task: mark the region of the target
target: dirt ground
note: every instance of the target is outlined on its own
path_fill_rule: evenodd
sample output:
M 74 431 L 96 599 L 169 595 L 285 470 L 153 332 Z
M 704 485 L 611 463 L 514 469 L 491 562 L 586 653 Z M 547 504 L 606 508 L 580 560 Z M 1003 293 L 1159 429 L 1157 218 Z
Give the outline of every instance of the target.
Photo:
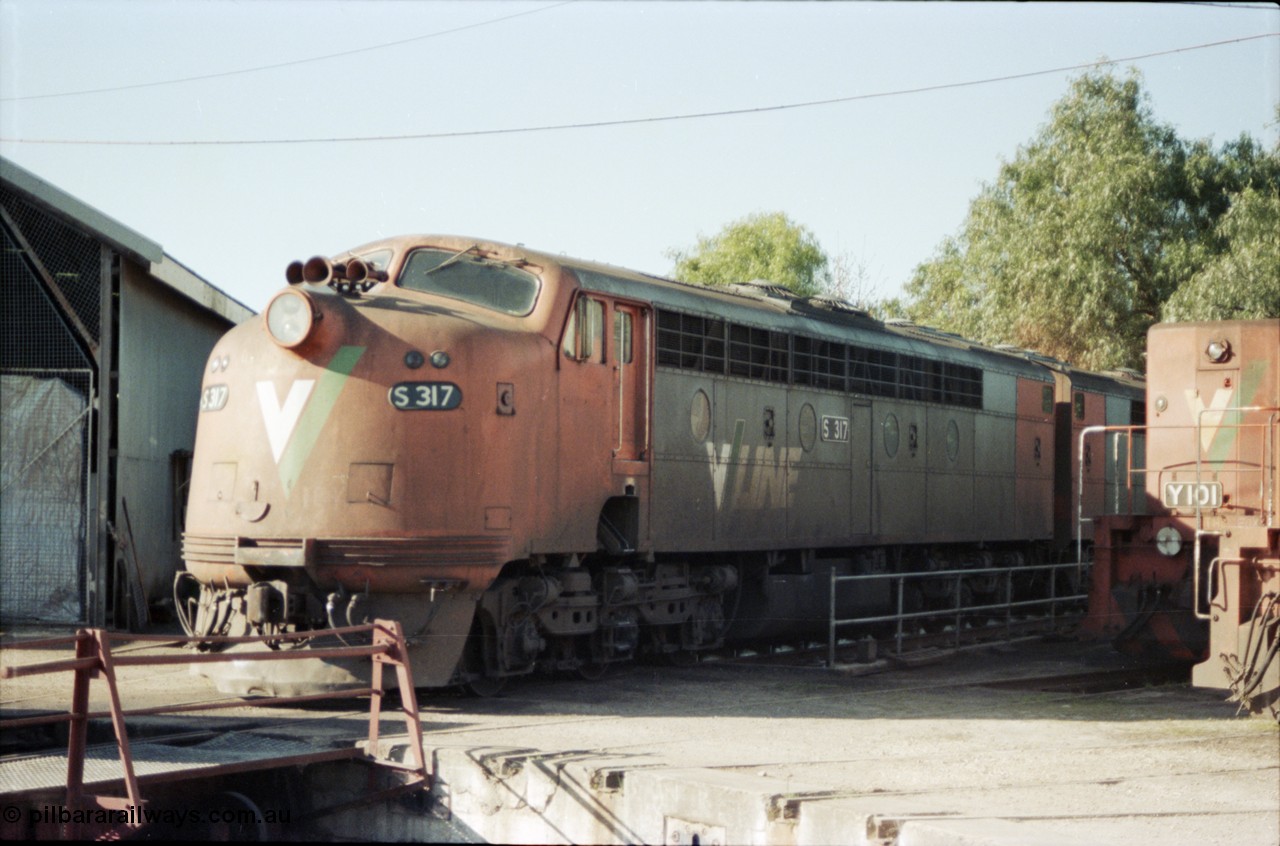
M 1128 662 L 1103 645 L 1064 641 L 1032 641 L 951 654 L 933 663 L 909 667 L 883 660 L 869 669 L 828 670 L 803 660 L 786 665 L 724 660 L 687 667 L 632 665 L 615 669 L 598 682 L 535 677 L 509 686 L 495 698 L 476 699 L 450 694 L 422 696 L 422 716 L 428 750 L 521 751 L 522 759 L 552 759 L 588 755 L 621 772 L 715 773 L 756 778 L 763 792 L 789 797 L 797 809 L 796 842 L 1135 844 L 1280 844 L 1280 731 L 1274 718 L 1241 716 L 1216 691 L 1192 689 L 1185 682 L 1137 683 L 1111 690 L 1066 690 L 1044 679 L 1124 669 Z M 269 712 L 250 707 L 225 713 L 221 719 L 274 723 L 301 734 L 360 737 L 367 729 L 359 704 Z M 180 668 L 124 668 L 121 686 L 130 707 L 215 697 L 209 684 Z M 5 711 L 67 707 L 70 697 L 70 675 L 0 681 L 0 705 Z M 864 820 L 885 820 L 877 841 L 858 832 L 827 836 Z M 2 649 L 0 664 L 50 659 L 54 654 Z M 95 682 L 95 700 L 104 705 L 102 685 Z

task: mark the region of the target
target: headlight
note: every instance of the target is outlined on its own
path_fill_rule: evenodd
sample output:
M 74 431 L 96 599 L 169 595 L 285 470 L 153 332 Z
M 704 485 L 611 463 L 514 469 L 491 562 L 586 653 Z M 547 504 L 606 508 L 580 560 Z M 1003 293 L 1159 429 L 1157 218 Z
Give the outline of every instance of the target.
M 265 317 L 266 328 L 275 342 L 286 348 L 294 348 L 303 343 L 310 335 L 313 329 L 317 315 L 311 299 L 302 291 L 295 289 L 287 289 L 276 295 L 267 306 Z
M 1168 557 L 1172 557 L 1178 555 L 1182 547 L 1182 539 L 1180 534 L 1177 529 L 1171 526 L 1164 526 L 1157 532 L 1156 539 L 1156 545 L 1159 552 Z

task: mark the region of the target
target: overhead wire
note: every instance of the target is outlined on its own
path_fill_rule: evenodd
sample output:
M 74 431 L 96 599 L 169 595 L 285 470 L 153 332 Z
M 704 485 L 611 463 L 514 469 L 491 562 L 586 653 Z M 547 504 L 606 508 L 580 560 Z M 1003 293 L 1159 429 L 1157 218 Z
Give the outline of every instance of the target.
M 768 113 L 959 89 L 1008 82 L 1145 60 L 1201 50 L 1239 44 L 1269 38 L 1280 38 L 1280 32 L 1270 32 L 1128 56 L 986 78 L 790 103 L 669 115 L 529 126 L 416 133 L 306 138 L 187 140 L 130 140 L 31 138 L 0 137 L 0 142 L 20 144 L 156 147 L 251 146 L 309 144 L 356 143 L 466 138 L 641 125 Z
M 236 76 L 342 58 L 369 52 L 378 51 L 491 25 L 555 9 L 579 1 L 575 0 L 563 0 L 555 4 L 439 31 L 388 42 L 331 53 L 257 66 L 184 77 L 90 89 L 6 97 L 0 97 L 0 102 L 27 101 L 109 93 L 180 84 Z
M 1262 4 L 1256 4 L 1221 2 L 1211 2 L 1208 0 L 1183 0 L 1173 5 L 1196 6 L 1201 6 L 1216 9 L 1234 9 L 1254 11 L 1277 11 L 1277 7 L 1274 3 Z

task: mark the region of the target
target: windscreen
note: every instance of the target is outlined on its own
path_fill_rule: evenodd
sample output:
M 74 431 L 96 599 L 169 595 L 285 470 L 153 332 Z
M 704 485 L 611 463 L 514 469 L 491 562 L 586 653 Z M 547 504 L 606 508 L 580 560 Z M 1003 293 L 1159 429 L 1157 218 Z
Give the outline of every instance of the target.
M 453 298 L 507 314 L 521 316 L 529 314 L 535 304 L 539 289 L 539 279 L 533 274 L 508 263 L 482 257 L 468 251 L 458 252 L 434 249 L 419 249 L 410 254 L 400 274 L 399 287 Z

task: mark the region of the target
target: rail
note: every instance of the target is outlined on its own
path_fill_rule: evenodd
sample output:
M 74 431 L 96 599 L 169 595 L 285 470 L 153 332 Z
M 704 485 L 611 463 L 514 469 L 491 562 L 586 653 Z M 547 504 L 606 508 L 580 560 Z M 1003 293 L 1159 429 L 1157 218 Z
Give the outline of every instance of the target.
M 1013 609 L 1048 606 L 1050 619 L 1055 619 L 1058 604 L 1087 600 L 1087 594 L 1056 595 L 1056 571 L 1068 568 L 1082 574 L 1087 565 L 1081 561 L 1054 564 L 852 575 L 837 575 L 835 568 L 831 570 L 828 646 L 828 666 L 834 666 L 836 658 L 837 630 L 842 626 L 896 622 L 895 654 L 901 654 L 905 634 L 902 624 L 911 620 L 954 618 L 956 646 L 959 646 L 964 615 L 980 612 L 1005 611 L 1006 628 L 1012 626 Z M 897 580 L 896 613 L 883 615 L 837 619 L 837 586 L 844 583 L 881 581 Z M 905 590 L 907 581 L 954 579 L 953 592 L 955 602 L 954 607 L 905 612 Z M 989 575 L 1004 576 L 1004 601 L 979 605 L 964 605 L 962 587 L 963 579 Z M 1049 596 L 1032 599 L 1014 600 L 1013 577 L 1050 570 Z
M 145 806 L 130 749 L 125 717 L 246 707 L 243 698 L 126 710 L 121 706 L 116 667 L 197 664 L 236 661 L 275 661 L 369 657 L 372 664 L 370 687 L 297 696 L 252 700 L 255 706 L 277 706 L 329 699 L 370 697 L 367 755 L 376 753 L 384 690 L 383 669 L 388 665 L 395 671 L 413 758 L 407 782 L 399 790 L 427 783 L 428 779 L 419 713 L 403 632 L 398 622 L 377 620 L 370 624 L 309 632 L 309 637 L 371 635 L 370 644 L 300 650 L 170 655 L 113 655 L 111 640 L 173 644 L 226 644 L 267 643 L 280 640 L 279 636 L 243 636 L 191 637 L 160 635 L 115 634 L 102 629 L 81 629 L 73 636 L 27 641 L 8 647 L 14 649 L 48 648 L 75 645 L 75 658 L 0 668 L 0 680 L 68 671 L 75 673 L 71 711 L 67 713 L 0 721 L 0 732 L 26 727 L 70 722 L 68 736 L 66 806 L 69 810 L 96 809 L 124 811 Z M 110 717 L 123 773 L 126 797 L 86 794 L 84 775 L 88 720 Z M 110 707 L 107 711 L 89 712 L 89 682 L 94 679 L 106 680 Z M 355 745 L 338 753 L 319 753 L 324 760 L 356 756 L 359 750 Z

